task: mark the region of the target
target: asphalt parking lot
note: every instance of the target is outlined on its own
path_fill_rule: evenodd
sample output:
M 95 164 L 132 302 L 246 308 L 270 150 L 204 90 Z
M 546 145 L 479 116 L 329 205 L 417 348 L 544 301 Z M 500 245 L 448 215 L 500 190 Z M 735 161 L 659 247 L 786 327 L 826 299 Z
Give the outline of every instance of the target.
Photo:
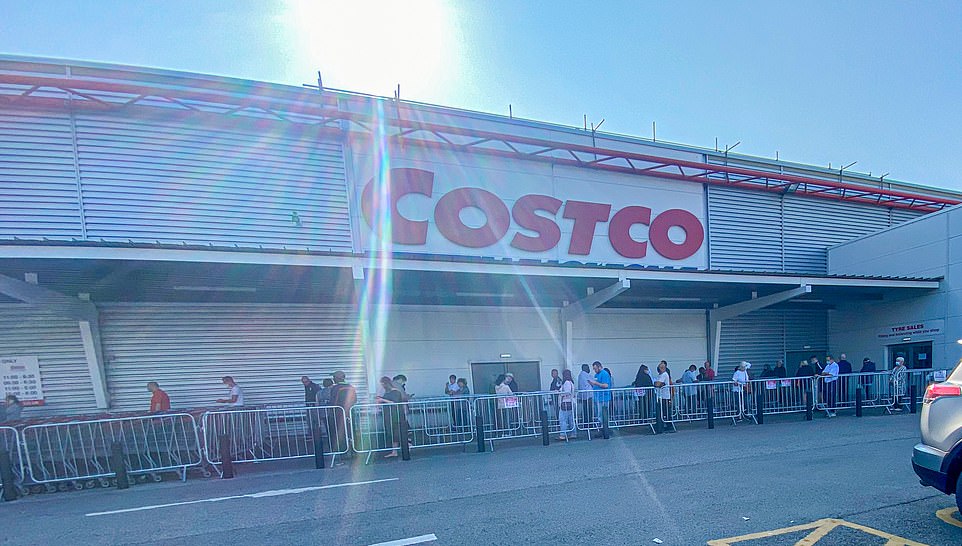
M 670 436 L 628 431 L 610 438 L 541 446 L 538 439 L 499 444 L 494 453 L 475 453 L 473 447 L 413 452 L 412 461 L 378 460 L 366 466 L 359 460 L 324 470 L 313 470 L 311 460 L 271 465 L 240 465 L 233 480 L 199 479 L 139 485 L 126 490 L 94 490 L 33 496 L 0 505 L 0 526 L 5 544 L 75 543 L 222 544 L 503 544 L 507 543 L 606 544 L 715 544 L 839 546 L 853 544 L 962 545 L 962 521 L 955 525 L 954 499 L 919 485 L 910 465 L 911 450 L 919 435 L 916 415 L 854 417 L 805 422 L 795 417 L 770 420 L 763 425 L 719 423 L 715 430 L 689 426 Z

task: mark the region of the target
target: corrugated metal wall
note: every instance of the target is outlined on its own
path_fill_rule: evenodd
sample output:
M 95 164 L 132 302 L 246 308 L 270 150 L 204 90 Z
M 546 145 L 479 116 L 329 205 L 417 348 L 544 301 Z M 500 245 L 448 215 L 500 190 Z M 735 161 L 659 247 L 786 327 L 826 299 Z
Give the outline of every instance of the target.
M 0 201 L 5 213 L 0 220 L 0 238 L 26 237 L 124 242 L 134 242 L 345 251 L 352 249 L 347 189 L 341 143 L 320 140 L 312 129 L 265 121 L 255 125 L 222 125 L 142 119 L 133 116 L 83 115 L 35 114 L 5 110 L 0 116 Z
M 879 207 L 789 195 L 766 194 L 754 191 L 732 188 L 709 186 L 710 269 L 745 271 L 761 271 L 823 274 L 827 272 L 826 248 L 922 215 L 913 211 L 897 211 Z
M 46 114 L 0 110 L 0 211 L 0 238 L 41 238 L 80 239 L 82 234 L 70 117 L 62 114 Z
M 36 307 L 24 304 L 0 304 L 0 356 L 38 356 L 42 385 L 46 402 L 45 406 L 25 408 L 23 418 L 58 414 L 72 414 L 97 411 L 93 390 L 82 344 L 78 321 L 57 316 Z
M 718 368 L 722 380 L 727 380 L 739 362 L 745 360 L 753 363 L 753 376 L 759 375 L 765 364 L 774 366 L 775 360 L 784 360 L 786 351 L 802 350 L 806 345 L 813 349 L 828 349 L 827 310 L 762 309 L 723 322 L 721 333 L 721 341 Z M 788 363 L 787 367 L 794 372 L 794 363 Z
M 303 401 L 303 387 L 298 378 L 306 374 L 318 382 L 338 369 L 346 372 L 348 382 L 356 386 L 360 397 L 366 393 L 367 382 L 356 327 L 355 312 L 348 306 L 256 304 L 106 304 L 101 306 L 101 327 L 112 410 L 145 410 L 150 400 L 145 384 L 154 379 L 167 391 L 175 408 L 210 406 L 215 399 L 227 396 L 220 377 L 231 374 L 244 390 L 246 402 L 252 404 Z

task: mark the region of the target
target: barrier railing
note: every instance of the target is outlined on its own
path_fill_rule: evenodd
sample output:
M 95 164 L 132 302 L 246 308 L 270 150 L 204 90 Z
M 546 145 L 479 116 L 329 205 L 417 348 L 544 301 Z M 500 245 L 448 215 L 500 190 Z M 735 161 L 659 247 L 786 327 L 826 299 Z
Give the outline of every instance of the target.
M 590 437 L 591 432 L 602 429 L 602 423 L 598 408 L 602 408 L 607 412 L 608 424 L 610 429 L 644 426 L 650 427 L 654 432 L 654 426 L 657 421 L 656 412 L 655 389 L 650 387 L 643 388 L 625 387 L 605 390 L 579 392 L 581 399 L 576 409 L 576 421 L 578 430 L 587 431 Z M 589 394 L 591 398 L 585 398 L 583 394 Z
M 0 426 L 0 450 L 6 451 L 9 459 L 14 476 L 14 480 L 19 493 L 23 493 L 24 469 L 20 437 L 16 429 L 8 426 Z M 3 490 L 1 484 L 0 486 L 0 494 Z
M 73 480 L 75 488 L 82 488 L 84 480 L 105 479 L 114 475 L 109 460 L 115 443 L 120 445 L 127 474 L 150 474 L 157 482 L 163 478 L 158 473 L 176 471 L 185 480 L 187 468 L 201 464 L 201 446 L 194 417 L 184 412 L 143 416 L 29 425 L 20 431 L 27 473 L 33 482 L 42 484 Z
M 700 421 L 708 419 L 708 407 L 710 398 L 712 405 L 712 411 L 714 419 L 729 419 L 736 420 L 748 416 L 746 402 L 747 393 L 751 392 L 752 385 L 738 385 L 732 382 L 717 381 L 715 382 L 700 382 L 684 384 L 675 384 L 671 386 L 671 402 L 666 409 L 664 402 L 660 403 L 662 418 L 667 423 Z
M 474 397 L 473 401 L 475 413 L 479 417 L 485 440 L 490 442 L 503 439 L 532 437 L 540 434 L 535 419 L 535 411 L 543 401 L 543 395 L 539 393 L 515 393 L 502 395 L 483 395 Z
M 798 413 L 804 412 L 815 403 L 814 396 L 810 393 L 813 389 L 814 381 L 813 377 L 803 377 L 799 378 L 773 378 L 757 379 L 749 381 L 752 395 L 745 395 L 745 402 L 747 415 L 754 415 L 758 407 L 758 393 L 762 393 L 762 413 L 768 415 Z
M 399 403 L 357 404 L 351 410 L 351 425 L 352 445 L 355 452 L 371 454 L 377 452 L 398 451 L 404 441 L 411 448 L 436 447 L 471 443 L 474 438 L 473 416 L 469 399 L 456 397 L 447 399 L 414 400 Z
M 241 408 L 210 411 L 204 413 L 202 420 L 204 439 L 204 456 L 207 462 L 216 467 L 222 463 L 222 449 L 227 449 L 233 463 L 255 462 L 314 457 L 314 434 L 319 430 L 324 436 L 323 448 L 325 455 L 335 456 L 346 454 L 349 448 L 348 429 L 343 408 L 336 406 L 306 407 L 301 406 L 264 409 L 247 409 Z

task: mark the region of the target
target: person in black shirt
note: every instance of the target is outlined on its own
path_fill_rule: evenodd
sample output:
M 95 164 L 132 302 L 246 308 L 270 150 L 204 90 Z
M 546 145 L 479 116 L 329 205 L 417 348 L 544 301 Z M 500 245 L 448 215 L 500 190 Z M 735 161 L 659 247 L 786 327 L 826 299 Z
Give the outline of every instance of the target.
M 317 394 L 321 387 L 315 383 L 307 376 L 302 376 L 301 381 L 304 386 L 305 392 L 305 406 L 316 406 Z
M 787 370 L 784 365 L 784 364 L 781 360 L 777 360 L 774 372 L 774 377 L 779 378 L 787 378 Z
M 647 419 L 649 415 L 653 414 L 653 407 L 655 403 L 655 392 L 653 388 L 653 382 L 649 372 L 649 368 L 645 365 L 640 365 L 635 378 L 631 385 L 637 389 L 645 389 L 640 391 L 636 391 L 637 401 L 637 410 L 641 419 Z
M 866 400 L 874 400 L 875 393 L 873 388 L 876 376 L 872 375 L 865 375 L 860 377 L 860 382 L 864 391 L 864 396 Z M 876 364 L 869 358 L 867 357 L 863 359 L 860 373 L 867 374 L 873 374 L 877 371 Z
M 813 378 L 815 375 L 815 369 L 808 363 L 810 361 L 802 360 L 794 376 L 797 378 Z M 802 390 L 802 399 L 806 405 L 810 403 L 808 394 L 811 389 L 814 389 L 814 382 L 810 383 L 798 381 L 794 388 Z
M 403 395 L 391 378 L 385 376 L 380 379 L 380 383 L 385 392 L 376 398 L 377 404 L 390 404 L 381 408 L 381 412 L 384 435 L 384 445 L 385 449 L 389 445 L 393 448 L 391 452 L 385 455 L 384 458 L 393 458 L 398 456 L 398 448 L 402 439 L 400 429 L 400 421 L 404 410 L 403 406 L 395 405 L 402 402 Z

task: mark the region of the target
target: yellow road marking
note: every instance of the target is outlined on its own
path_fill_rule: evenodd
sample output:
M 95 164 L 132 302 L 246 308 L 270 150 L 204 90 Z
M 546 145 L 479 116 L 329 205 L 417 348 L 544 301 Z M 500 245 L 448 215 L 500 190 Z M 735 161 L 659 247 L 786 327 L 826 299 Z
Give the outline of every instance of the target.
M 839 527 L 846 527 L 888 540 L 885 546 L 927 546 L 927 545 L 872 528 L 838 519 L 826 518 L 809 523 L 767 531 L 759 532 L 733 537 L 708 541 L 708 546 L 730 546 L 736 543 L 792 533 L 805 530 L 812 530 L 809 534 L 796 543 L 796 546 L 812 546 L 827 535 L 833 530 Z
M 958 511 L 956 507 L 950 507 L 939 510 L 934 514 L 943 521 L 951 525 L 962 528 L 962 521 L 953 517 L 953 513 L 958 514 Z

